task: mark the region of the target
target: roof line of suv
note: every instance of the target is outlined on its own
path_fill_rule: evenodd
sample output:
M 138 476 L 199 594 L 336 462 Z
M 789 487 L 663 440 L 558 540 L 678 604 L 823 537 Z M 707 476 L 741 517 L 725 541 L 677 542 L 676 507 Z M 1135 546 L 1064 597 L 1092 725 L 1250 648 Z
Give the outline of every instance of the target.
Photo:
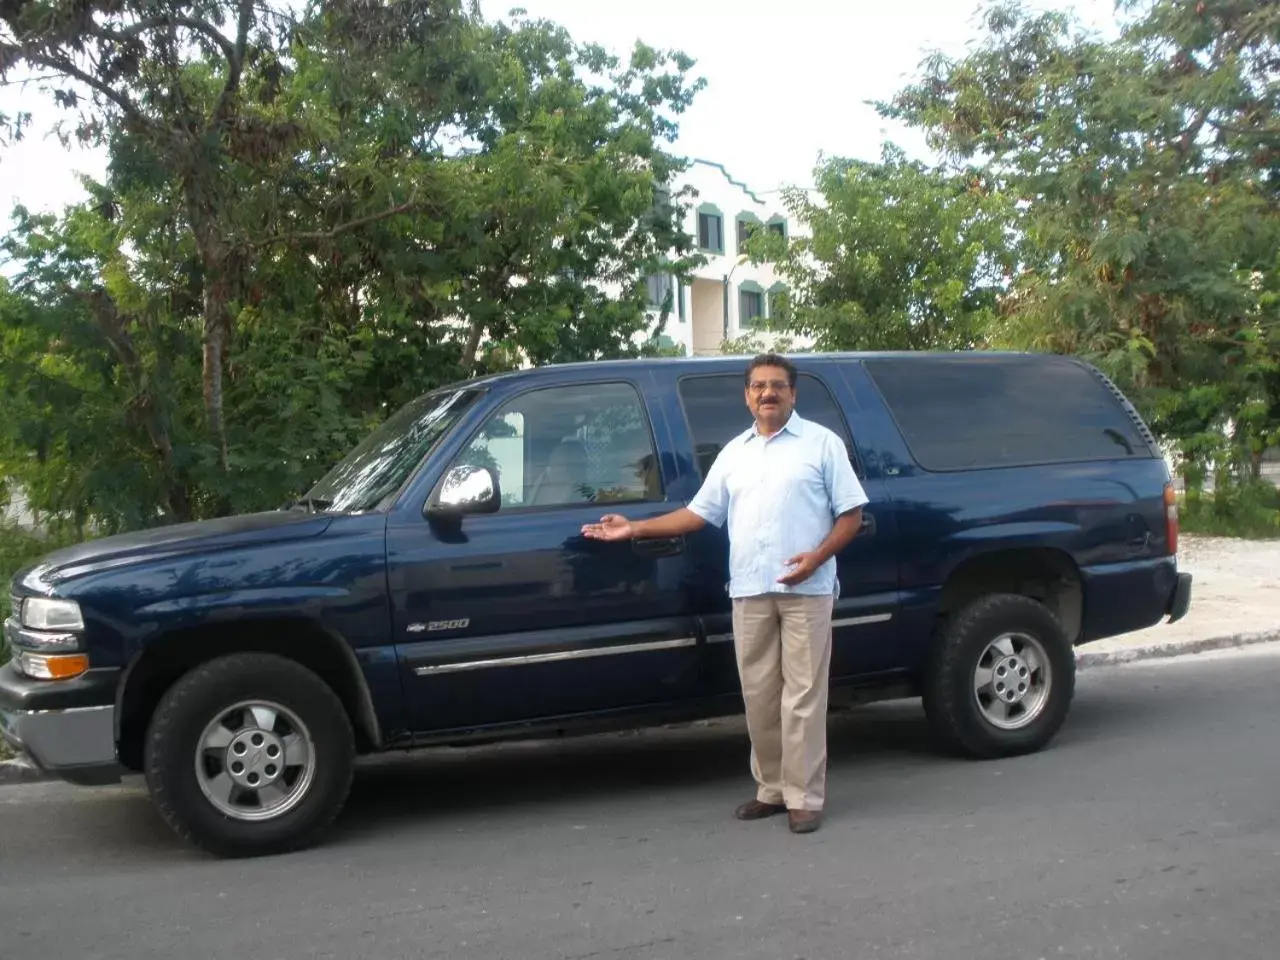
M 449 385 L 454 387 L 488 385 L 517 377 L 524 378 L 546 376 L 551 377 L 581 369 L 598 370 L 602 368 L 635 370 L 676 365 L 693 369 L 741 369 L 756 354 L 727 354 L 723 355 L 686 357 L 645 357 L 557 363 L 490 374 Z M 1077 362 L 1073 358 L 1047 354 L 1035 354 L 1019 351 L 985 351 L 872 351 L 782 352 L 778 354 L 799 363 L 811 360 L 916 359 L 924 361 L 964 356 L 1005 357 L 1041 356 L 1048 360 L 1055 359 Z

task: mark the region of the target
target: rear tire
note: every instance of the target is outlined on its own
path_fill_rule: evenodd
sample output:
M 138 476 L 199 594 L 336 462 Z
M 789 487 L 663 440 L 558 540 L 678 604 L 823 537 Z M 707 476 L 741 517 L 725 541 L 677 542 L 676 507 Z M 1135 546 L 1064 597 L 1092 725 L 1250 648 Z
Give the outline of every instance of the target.
M 183 839 L 219 857 L 239 857 L 277 854 L 310 846 L 330 826 L 346 802 L 353 776 L 355 752 L 353 728 L 338 696 L 314 672 L 290 659 L 268 654 L 232 654 L 201 664 L 183 676 L 165 693 L 150 722 L 145 748 L 145 774 L 153 803 L 166 823 Z
M 1075 652 L 1058 618 L 1045 605 L 1022 595 L 994 594 L 978 598 L 949 619 L 938 632 L 926 674 L 923 695 L 924 709 L 936 736 L 948 750 L 975 759 L 1007 757 L 1036 752 L 1048 744 L 1066 720 L 1075 687 Z

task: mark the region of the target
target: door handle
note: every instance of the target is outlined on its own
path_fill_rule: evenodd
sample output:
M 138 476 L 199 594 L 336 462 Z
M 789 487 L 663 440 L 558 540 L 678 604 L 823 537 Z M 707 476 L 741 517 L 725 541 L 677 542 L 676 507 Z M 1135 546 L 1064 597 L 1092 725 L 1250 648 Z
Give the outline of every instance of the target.
M 858 538 L 874 536 L 876 529 L 876 521 L 874 515 L 864 511 L 858 535 Z
M 638 555 L 655 557 L 674 556 L 682 553 L 684 544 L 683 537 L 674 537 L 672 538 L 644 539 L 636 539 L 632 541 L 632 549 Z

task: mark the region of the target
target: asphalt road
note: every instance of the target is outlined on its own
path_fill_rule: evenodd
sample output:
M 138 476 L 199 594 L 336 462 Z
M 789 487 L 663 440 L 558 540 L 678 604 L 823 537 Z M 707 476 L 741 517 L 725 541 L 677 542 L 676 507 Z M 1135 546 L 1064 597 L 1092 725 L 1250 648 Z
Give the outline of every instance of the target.
M 1107 958 L 1275 960 L 1280 950 L 1280 644 L 1266 649 L 1084 671 L 1073 717 L 1050 750 L 1029 758 L 980 764 L 942 759 L 932 753 L 917 703 L 873 706 L 833 721 L 830 803 L 826 828 L 808 837 L 790 835 L 782 818 L 742 825 L 729 812 L 748 793 L 744 736 L 738 725 L 404 759 L 364 770 L 339 828 L 324 847 L 275 860 L 211 861 L 170 838 L 135 785 L 94 792 L 53 783 L 0 787 L 0 956 L 7 960 L 271 958 L 684 958 L 1021 960 Z

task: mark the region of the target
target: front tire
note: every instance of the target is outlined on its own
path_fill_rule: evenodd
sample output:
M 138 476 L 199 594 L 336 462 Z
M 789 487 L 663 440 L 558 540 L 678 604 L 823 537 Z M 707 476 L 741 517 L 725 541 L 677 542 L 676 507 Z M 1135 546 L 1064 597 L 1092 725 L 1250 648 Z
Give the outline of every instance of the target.
M 1057 617 L 1041 603 L 1022 595 L 996 594 L 978 598 L 949 619 L 938 633 L 926 675 L 923 698 L 926 715 L 937 737 L 947 749 L 976 760 L 1034 753 L 1048 744 L 1065 722 L 1075 688 L 1075 657 L 1071 642 Z
M 145 755 L 146 779 L 154 805 L 167 824 L 182 838 L 219 857 L 238 857 L 276 854 L 311 846 L 329 826 L 344 806 L 353 778 L 355 751 L 352 724 L 335 692 L 311 670 L 287 658 L 266 654 L 231 654 L 200 665 L 179 679 L 164 695 L 149 724 Z

